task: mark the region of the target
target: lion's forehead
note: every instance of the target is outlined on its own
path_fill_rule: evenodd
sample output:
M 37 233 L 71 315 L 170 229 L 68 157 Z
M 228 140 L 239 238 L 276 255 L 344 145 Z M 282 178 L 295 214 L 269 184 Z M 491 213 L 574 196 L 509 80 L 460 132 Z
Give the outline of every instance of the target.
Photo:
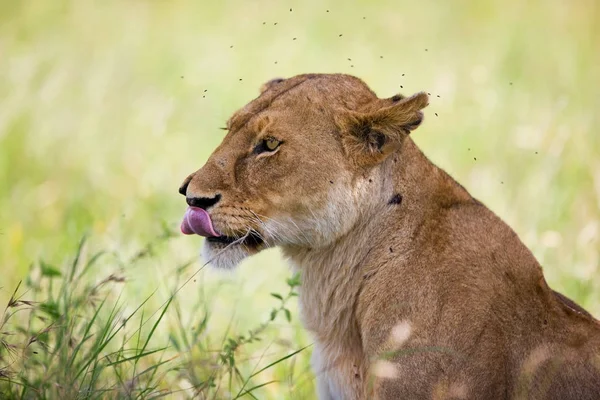
M 284 81 L 275 88 L 265 91 L 258 97 L 247 104 L 242 108 L 233 114 L 228 121 L 228 129 L 231 131 L 235 131 L 240 129 L 246 125 L 253 118 L 259 115 L 268 109 L 276 107 L 280 104 L 282 97 L 290 97 L 290 92 L 308 80 L 313 78 L 309 77 L 298 76 Z
M 341 74 L 305 74 L 282 80 L 274 80 L 272 84 L 256 98 L 234 113 L 228 121 L 227 126 L 230 131 L 236 131 L 247 125 L 253 119 L 263 114 L 267 111 L 272 111 L 276 109 L 287 111 L 287 114 L 292 114 L 299 109 L 304 112 L 312 108 L 318 107 L 333 110 L 338 108 L 349 109 L 355 109 L 377 98 L 374 92 L 361 80 L 352 76 Z

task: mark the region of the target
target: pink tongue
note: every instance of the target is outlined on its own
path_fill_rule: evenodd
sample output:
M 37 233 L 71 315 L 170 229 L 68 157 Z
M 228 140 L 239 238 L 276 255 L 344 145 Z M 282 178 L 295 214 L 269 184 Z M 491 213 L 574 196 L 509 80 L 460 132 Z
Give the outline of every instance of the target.
M 209 214 L 203 209 L 195 207 L 188 207 L 184 216 L 181 226 L 181 232 L 187 235 L 196 234 L 206 237 L 216 237 L 221 235 L 214 230 Z

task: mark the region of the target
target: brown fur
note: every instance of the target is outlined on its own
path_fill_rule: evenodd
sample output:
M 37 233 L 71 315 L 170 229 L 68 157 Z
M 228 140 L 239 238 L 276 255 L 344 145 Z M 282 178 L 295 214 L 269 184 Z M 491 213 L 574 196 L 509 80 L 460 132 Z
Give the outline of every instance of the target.
M 301 305 L 304 324 L 315 336 L 313 359 L 320 399 L 600 399 L 600 324 L 590 314 L 561 294 L 552 291 L 544 279 L 540 265 L 512 229 L 439 168 L 431 163 L 408 136 L 422 121 L 427 94 L 380 99 L 359 79 L 345 75 L 321 75 L 311 74 L 265 83 L 262 94 L 232 116 L 228 123 L 229 132 L 203 168 L 188 177 L 180 190 L 189 198 L 222 196 L 209 210 L 217 231 L 237 239 L 250 231 L 263 242 L 246 242 L 229 247 L 205 242 L 205 253 L 217 266 L 230 267 L 267 246 L 280 246 L 292 265 L 302 275 Z M 274 153 L 256 152 L 261 139 L 270 135 L 282 143 Z

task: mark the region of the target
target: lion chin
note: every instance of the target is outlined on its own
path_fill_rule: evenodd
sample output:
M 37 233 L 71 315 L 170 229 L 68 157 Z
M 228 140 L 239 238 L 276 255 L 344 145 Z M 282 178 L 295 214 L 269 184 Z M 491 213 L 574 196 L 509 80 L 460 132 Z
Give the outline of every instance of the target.
M 244 244 L 235 244 L 225 245 L 205 240 L 201 250 L 201 258 L 206 263 L 215 268 L 233 270 L 246 258 L 253 254 Z

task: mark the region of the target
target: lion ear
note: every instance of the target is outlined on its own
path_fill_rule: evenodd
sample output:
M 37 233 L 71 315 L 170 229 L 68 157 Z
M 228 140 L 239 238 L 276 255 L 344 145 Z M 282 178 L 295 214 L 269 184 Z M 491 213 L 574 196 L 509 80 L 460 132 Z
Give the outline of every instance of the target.
M 286 80 L 282 78 L 274 78 L 263 84 L 260 88 L 260 92 L 261 94 L 271 88 L 284 81 Z
M 365 166 L 374 165 L 383 161 L 390 154 L 399 148 L 404 138 L 408 135 L 422 123 L 423 117 L 422 109 L 428 105 L 428 94 L 421 92 L 407 98 L 398 95 L 388 99 L 378 100 L 366 107 L 367 111 L 357 112 L 348 110 L 335 119 L 342 133 L 342 139 L 345 150 L 351 155 L 355 157 L 359 164 Z

